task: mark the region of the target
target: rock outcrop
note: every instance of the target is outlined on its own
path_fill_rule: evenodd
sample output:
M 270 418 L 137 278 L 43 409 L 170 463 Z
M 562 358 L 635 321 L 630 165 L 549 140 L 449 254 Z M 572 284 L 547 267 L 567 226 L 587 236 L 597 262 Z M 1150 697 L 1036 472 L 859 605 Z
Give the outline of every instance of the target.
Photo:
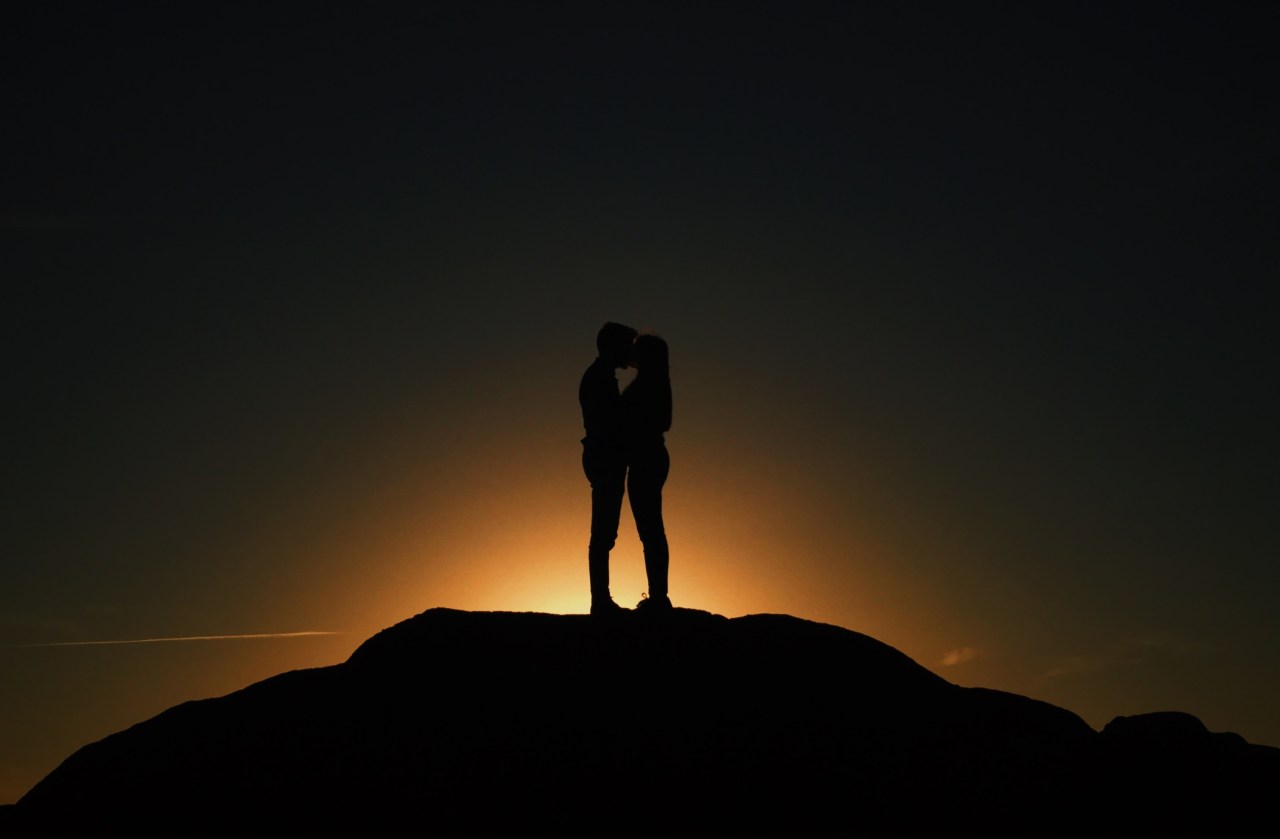
M 781 615 L 726 618 L 683 608 L 655 620 L 632 613 L 616 621 L 531 613 L 475 613 L 433 609 L 373 636 L 342 665 L 282 674 L 221 698 L 186 703 L 76 752 L 0 818 L 31 832 L 89 823 L 202 833 L 272 822 L 298 829 L 348 827 L 390 832 L 401 825 L 442 830 L 540 827 L 563 831 L 772 829 L 871 832 L 967 824 L 991 833 L 1042 833 L 1110 822 L 1150 825 L 1245 824 L 1280 787 L 1280 751 L 1207 731 L 1194 717 L 1170 713 L 1118 719 L 1099 734 L 1070 711 L 1010 693 L 952 685 L 892 648 L 856 632 Z

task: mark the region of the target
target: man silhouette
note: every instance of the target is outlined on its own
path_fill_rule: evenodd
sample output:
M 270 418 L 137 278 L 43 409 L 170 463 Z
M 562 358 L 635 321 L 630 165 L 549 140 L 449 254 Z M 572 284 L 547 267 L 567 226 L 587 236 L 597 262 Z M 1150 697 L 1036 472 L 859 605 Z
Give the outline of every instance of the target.
M 600 329 L 596 340 L 598 356 L 583 374 L 578 392 L 586 435 L 583 439 L 583 468 L 591 487 L 591 526 L 588 558 L 592 615 L 616 615 L 624 610 L 613 601 L 609 589 L 609 555 L 616 541 L 627 472 L 626 450 L 622 422 L 621 399 L 615 370 L 628 367 L 632 349 L 637 333 L 633 328 L 609 321 Z

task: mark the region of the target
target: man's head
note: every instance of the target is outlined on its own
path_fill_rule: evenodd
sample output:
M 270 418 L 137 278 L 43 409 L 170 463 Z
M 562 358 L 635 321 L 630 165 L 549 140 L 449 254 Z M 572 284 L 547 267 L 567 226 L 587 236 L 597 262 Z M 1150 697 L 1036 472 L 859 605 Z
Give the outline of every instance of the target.
M 616 368 L 623 368 L 628 366 L 632 350 L 632 345 L 637 335 L 637 331 L 630 327 L 614 322 L 606 322 L 598 333 L 596 343 L 599 356 Z

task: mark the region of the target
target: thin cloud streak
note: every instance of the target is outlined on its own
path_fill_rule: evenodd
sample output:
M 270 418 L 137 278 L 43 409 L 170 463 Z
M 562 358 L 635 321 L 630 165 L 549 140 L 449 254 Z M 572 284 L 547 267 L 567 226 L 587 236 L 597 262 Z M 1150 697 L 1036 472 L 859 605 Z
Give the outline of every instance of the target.
M 58 642 L 15 645 L 10 644 L 8 648 L 30 648 L 143 644 L 190 641 L 204 641 L 293 638 L 340 635 L 345 633 L 333 631 L 299 631 L 299 632 L 188 636 L 117 640 L 101 640 Z
M 1107 651 L 1074 655 L 1062 659 L 1051 669 L 1040 676 L 1039 680 L 1044 680 L 1133 666 L 1152 656 L 1176 656 L 1208 652 L 1211 648 L 1207 644 L 1182 640 L 1169 633 L 1153 632 L 1143 636 L 1126 639 L 1115 644 Z

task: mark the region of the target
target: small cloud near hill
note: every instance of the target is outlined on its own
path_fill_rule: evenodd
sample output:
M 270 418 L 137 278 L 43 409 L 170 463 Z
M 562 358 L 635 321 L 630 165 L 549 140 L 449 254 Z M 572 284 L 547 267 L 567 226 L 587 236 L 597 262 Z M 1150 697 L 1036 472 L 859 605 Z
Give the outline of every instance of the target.
M 941 666 L 949 667 L 964 663 L 972 660 L 978 655 L 978 651 L 971 647 L 966 646 L 951 650 L 944 655 L 940 662 Z

